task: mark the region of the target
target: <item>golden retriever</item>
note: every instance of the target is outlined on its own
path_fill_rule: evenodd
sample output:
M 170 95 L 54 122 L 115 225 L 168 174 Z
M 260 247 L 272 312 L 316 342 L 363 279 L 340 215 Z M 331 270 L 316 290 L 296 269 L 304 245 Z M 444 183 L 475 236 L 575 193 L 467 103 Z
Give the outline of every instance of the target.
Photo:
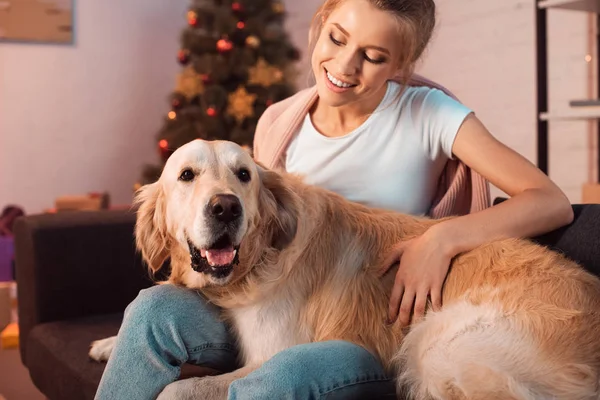
M 226 398 L 229 384 L 253 370 L 281 350 L 303 343 L 336 339 L 353 342 L 371 351 L 397 380 L 398 396 L 414 399 L 599 399 L 600 359 L 600 280 L 563 256 L 526 240 L 498 240 L 455 257 L 443 288 L 443 308 L 438 312 L 428 310 L 424 319 L 407 329 L 385 323 L 396 267 L 381 275 L 381 259 L 395 243 L 418 236 L 438 221 L 369 207 L 351 202 L 330 191 L 304 183 L 300 177 L 265 169 L 255 163 L 247 151 L 231 142 L 195 140 L 177 149 L 169 159 L 159 180 L 142 188 L 137 197 L 139 208 L 136 229 L 136 243 L 150 269 L 156 271 L 171 256 L 172 271 L 167 283 L 199 289 L 220 308 L 232 324 L 240 344 L 244 367 L 229 374 L 176 381 L 165 388 L 162 398 L 176 398 L 184 391 L 202 399 Z

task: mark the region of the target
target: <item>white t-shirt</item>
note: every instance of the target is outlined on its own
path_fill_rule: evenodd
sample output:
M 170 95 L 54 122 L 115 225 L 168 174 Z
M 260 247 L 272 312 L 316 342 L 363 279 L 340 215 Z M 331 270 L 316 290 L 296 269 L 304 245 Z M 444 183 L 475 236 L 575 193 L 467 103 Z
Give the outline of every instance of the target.
M 373 114 L 359 127 L 342 137 L 330 138 L 323 135 L 314 128 L 309 113 L 288 147 L 286 157 L 286 170 L 304 176 L 306 181 L 338 193 L 350 200 L 374 207 L 390 209 L 415 215 L 426 215 L 436 192 L 439 177 L 448 159 L 452 157 L 452 146 L 458 129 L 471 110 L 439 90 L 426 87 L 407 87 L 399 100 L 394 102 L 401 85 L 389 80 L 385 96 Z

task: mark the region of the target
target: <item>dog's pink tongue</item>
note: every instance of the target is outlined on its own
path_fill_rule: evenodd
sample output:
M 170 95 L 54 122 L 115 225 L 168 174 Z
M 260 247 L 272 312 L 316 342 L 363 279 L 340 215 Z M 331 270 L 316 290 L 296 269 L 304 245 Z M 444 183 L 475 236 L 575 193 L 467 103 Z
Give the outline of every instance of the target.
M 228 265 L 232 263 L 235 255 L 234 248 L 231 246 L 223 249 L 211 250 L 206 250 L 206 257 L 209 263 L 209 264 L 217 266 L 223 266 Z

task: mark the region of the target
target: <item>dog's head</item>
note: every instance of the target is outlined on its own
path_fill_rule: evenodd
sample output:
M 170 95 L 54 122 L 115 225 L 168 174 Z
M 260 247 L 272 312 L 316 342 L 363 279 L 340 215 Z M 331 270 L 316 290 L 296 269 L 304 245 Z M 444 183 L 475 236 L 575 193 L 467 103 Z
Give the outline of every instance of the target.
M 224 285 L 247 274 L 260 260 L 265 251 L 281 250 L 293 240 L 297 229 L 297 199 L 282 176 L 255 163 L 249 153 L 233 142 L 195 140 L 177 149 L 169 158 L 158 181 L 140 188 L 136 196 L 136 202 L 139 206 L 136 228 L 136 243 L 151 271 L 159 270 L 167 258 L 171 257 L 171 280 L 190 287 L 199 288 L 209 285 Z

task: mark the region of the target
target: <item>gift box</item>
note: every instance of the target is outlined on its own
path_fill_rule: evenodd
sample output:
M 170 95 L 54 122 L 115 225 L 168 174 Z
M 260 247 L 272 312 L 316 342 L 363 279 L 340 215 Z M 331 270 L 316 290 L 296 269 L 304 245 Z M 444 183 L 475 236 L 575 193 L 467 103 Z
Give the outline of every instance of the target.
M 0 282 L 0 348 L 5 349 L 18 347 L 19 343 L 18 312 L 17 311 L 17 291 L 16 282 Z
M 7 327 L 12 322 L 12 310 L 13 306 L 11 288 L 11 284 L 3 281 L 0 285 L 0 331 Z
M 56 198 L 55 203 L 54 211 L 58 212 L 63 211 L 101 210 L 110 208 L 110 197 L 108 193 L 100 193 L 95 192 L 79 195 L 67 195 Z

